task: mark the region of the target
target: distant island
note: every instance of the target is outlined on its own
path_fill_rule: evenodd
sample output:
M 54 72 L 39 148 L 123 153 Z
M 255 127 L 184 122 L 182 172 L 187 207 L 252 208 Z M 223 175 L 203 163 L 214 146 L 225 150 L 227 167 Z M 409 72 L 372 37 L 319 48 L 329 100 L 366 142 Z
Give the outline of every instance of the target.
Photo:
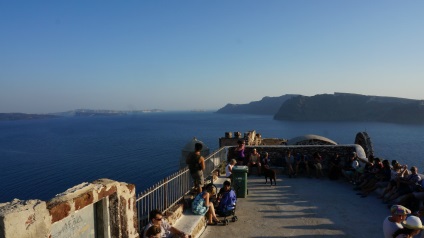
M 55 115 L 41 114 L 34 114 L 16 113 L 0 113 L 0 121 L 6 121 L 25 120 L 46 119 L 55 118 L 60 117 Z
M 374 96 L 346 93 L 336 93 L 332 94 L 322 94 L 313 96 L 291 95 L 284 95 L 280 97 L 286 99 L 281 101 L 275 100 L 271 101 L 265 97 L 260 101 L 234 106 L 228 104 L 224 107 L 218 110 L 217 113 L 237 113 L 256 114 L 273 115 L 275 120 L 290 121 L 369 121 L 408 124 L 424 124 L 424 100 L 420 100 L 379 96 Z M 278 108 L 274 114 L 272 108 Z M 258 108 L 266 108 L 270 110 L 261 109 Z
M 106 116 L 112 116 L 129 115 L 145 113 L 158 112 L 165 112 L 161 109 L 150 109 L 131 111 L 104 110 L 82 109 L 77 109 L 75 110 L 55 113 L 43 114 L 37 114 L 15 113 L 0 113 L 0 121 L 7 121 L 24 120 L 47 119 L 63 117 L 85 117 Z

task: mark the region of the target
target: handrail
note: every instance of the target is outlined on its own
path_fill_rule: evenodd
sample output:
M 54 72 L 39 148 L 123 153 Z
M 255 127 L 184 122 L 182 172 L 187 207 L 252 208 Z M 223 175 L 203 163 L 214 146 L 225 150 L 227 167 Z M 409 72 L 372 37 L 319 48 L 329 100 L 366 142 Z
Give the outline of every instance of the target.
M 139 194 L 136 200 L 137 211 L 140 231 L 149 222 L 149 212 L 154 209 L 160 209 L 163 213 L 167 211 L 181 200 L 193 187 L 192 179 L 188 169 L 186 167 L 160 181 L 148 189 Z M 263 150 L 269 150 L 273 151 L 275 159 L 273 162 L 277 166 L 285 166 L 283 152 L 288 149 L 299 151 L 302 150 L 310 154 L 313 152 L 320 150 L 328 156 L 339 150 L 338 153 L 348 155 L 355 151 L 359 155 L 363 154 L 363 150 L 360 146 L 353 144 L 347 145 L 268 145 L 246 146 L 249 149 L 254 147 Z M 205 159 L 205 165 L 204 176 L 207 177 L 211 175 L 222 162 L 227 161 L 229 149 L 234 146 L 226 146 L 220 148 L 209 155 Z M 323 167 L 324 166 L 327 161 L 324 161 Z
M 180 202 L 184 195 L 188 194 L 193 186 L 191 176 L 187 167 L 186 167 L 160 181 L 151 187 L 142 192 L 137 196 L 136 203 L 140 231 L 149 222 L 149 212 L 154 209 L 158 209 L 165 212 L 179 202 Z M 222 162 L 227 160 L 228 147 L 222 147 L 213 152 L 205 158 L 205 168 L 204 173 L 205 177 L 211 176 L 213 172 Z

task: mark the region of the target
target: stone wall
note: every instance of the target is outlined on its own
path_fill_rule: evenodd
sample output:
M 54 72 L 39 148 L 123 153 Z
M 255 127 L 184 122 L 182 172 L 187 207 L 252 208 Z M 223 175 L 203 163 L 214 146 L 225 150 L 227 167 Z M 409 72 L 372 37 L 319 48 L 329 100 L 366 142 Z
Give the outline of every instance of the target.
M 71 188 L 47 202 L 39 200 L 29 200 L 23 201 L 16 199 L 10 202 L 0 204 L 0 238 L 34 238 L 91 237 L 95 234 L 99 237 L 139 238 L 138 228 L 135 192 L 135 185 L 115 181 L 107 179 L 101 179 L 90 183 L 83 183 Z
M 319 152 L 323 160 L 322 164 L 324 169 L 328 163 L 329 159 L 336 153 L 338 153 L 342 159 L 342 161 L 349 158 L 352 154 L 353 151 L 359 154 L 357 155 L 365 154 L 361 146 L 357 145 L 336 145 L 332 146 L 314 145 L 295 145 L 291 146 L 247 146 L 245 149 L 245 154 L 248 159 L 254 147 L 262 155 L 266 152 L 268 152 L 271 163 L 274 166 L 281 167 L 285 167 L 285 155 L 287 150 L 291 150 L 294 157 L 298 152 L 305 155 L 312 156 L 314 152 Z M 237 147 L 233 147 L 229 149 L 227 157 L 228 161 L 237 157 L 233 150 Z M 358 149 L 362 150 L 363 151 L 358 151 Z

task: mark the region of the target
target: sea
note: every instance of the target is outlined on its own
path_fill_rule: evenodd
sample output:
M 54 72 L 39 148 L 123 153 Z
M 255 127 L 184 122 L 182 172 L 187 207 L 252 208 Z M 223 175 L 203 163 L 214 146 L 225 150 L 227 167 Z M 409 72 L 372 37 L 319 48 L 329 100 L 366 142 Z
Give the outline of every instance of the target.
M 38 120 L 8 121 L 0 121 L 0 203 L 8 202 L 16 198 L 21 200 L 38 199 L 46 201 L 74 186 L 84 182 L 90 182 L 100 178 L 105 178 L 135 184 L 137 194 L 153 185 L 164 178 L 178 171 L 183 149 L 194 137 L 203 142 L 212 151 L 218 149 L 220 137 L 224 137 L 226 132 L 245 132 L 254 130 L 265 138 L 279 138 L 290 139 L 301 135 L 312 134 L 324 136 L 340 144 L 354 144 L 356 133 L 366 131 L 371 138 L 376 156 L 388 160 L 396 159 L 403 164 L 414 165 L 424 170 L 424 126 L 369 122 L 291 122 L 274 120 L 272 116 L 236 114 L 221 114 L 209 111 L 203 112 L 160 112 L 108 117 L 68 117 Z

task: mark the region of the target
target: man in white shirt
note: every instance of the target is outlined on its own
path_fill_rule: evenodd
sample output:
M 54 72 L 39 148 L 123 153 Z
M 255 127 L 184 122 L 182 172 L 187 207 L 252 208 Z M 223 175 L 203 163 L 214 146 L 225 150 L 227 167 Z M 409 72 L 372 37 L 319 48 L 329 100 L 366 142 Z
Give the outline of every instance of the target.
M 161 227 L 161 231 L 160 236 L 162 238 L 176 237 L 189 238 L 190 236 L 172 226 L 165 220 L 164 220 L 162 212 L 156 209 L 155 209 L 150 212 L 149 216 L 151 220 L 150 221 L 146 226 L 144 230 L 143 237 L 146 238 L 146 232 L 148 228 L 154 225 Z
M 399 205 L 393 205 L 390 210 L 391 210 L 391 216 L 386 217 L 386 218 L 383 223 L 383 227 L 384 237 L 387 238 L 391 238 L 393 237 L 393 233 L 397 231 L 398 229 L 402 229 L 403 227 L 401 223 L 405 220 L 408 214 L 411 214 L 411 211 L 407 208 L 403 206 Z

